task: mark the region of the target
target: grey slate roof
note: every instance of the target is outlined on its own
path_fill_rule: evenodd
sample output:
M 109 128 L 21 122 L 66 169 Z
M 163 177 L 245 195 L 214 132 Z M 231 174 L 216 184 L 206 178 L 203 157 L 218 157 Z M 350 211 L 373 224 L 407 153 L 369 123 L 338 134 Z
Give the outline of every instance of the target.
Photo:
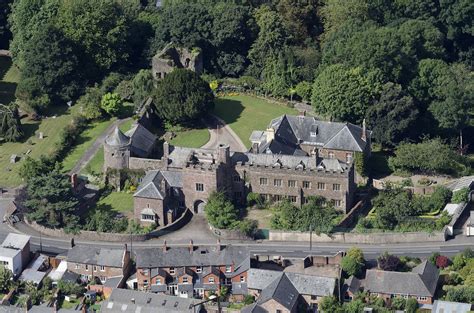
M 188 247 L 168 247 L 165 253 L 164 248 L 152 248 L 142 249 L 136 256 L 136 264 L 137 268 L 172 267 L 194 266 L 229 265 L 234 264 L 236 272 L 242 267 L 250 268 L 250 264 L 249 253 L 245 248 L 228 245 L 220 248 L 219 250 L 217 246 L 204 246 L 194 247 L 194 251 L 190 252 Z
M 367 270 L 365 279 L 361 282 L 364 290 L 375 293 L 395 294 L 432 297 L 435 293 L 440 271 L 428 261 L 424 261 L 410 272 L 396 272 L 377 270 Z
M 344 288 L 346 291 L 350 291 L 352 294 L 356 294 L 360 289 L 361 285 L 361 281 L 357 278 L 353 276 L 351 276 L 346 280 L 344 284 Z
M 286 275 L 282 275 L 271 283 L 266 287 L 262 290 L 260 296 L 257 301 L 257 304 L 262 304 L 272 299 L 276 301 L 286 308 L 291 312 L 296 305 L 298 300 L 299 294 L 298 292 L 289 279 Z
M 197 300 L 159 294 L 150 293 L 138 291 L 122 289 L 113 289 L 109 299 L 102 304 L 100 312 L 105 313 L 120 313 L 129 312 L 152 313 L 159 312 L 176 313 L 193 312 L 193 305 L 198 303 Z
M 164 192 L 160 188 L 160 184 L 163 178 L 159 170 L 153 170 L 148 172 L 143 179 L 137 190 L 133 196 L 138 197 L 156 199 L 164 199 Z
M 334 278 L 325 277 L 289 272 L 283 272 L 252 268 L 248 272 L 248 278 L 247 283 L 249 289 L 263 290 L 267 286 L 276 279 L 284 275 L 291 281 L 293 285 L 300 294 L 322 296 L 328 296 L 333 294 L 336 286 L 336 279 Z
M 360 151 L 364 151 L 367 142 L 362 139 L 362 128 L 350 123 L 344 123 L 321 121 L 313 117 L 305 116 L 299 116 L 283 115 L 271 121 L 268 127 L 275 129 L 275 138 L 271 143 L 267 142 L 265 132 L 254 131 L 249 139 L 260 143 L 259 151 L 254 151 L 260 153 L 264 153 L 268 150 L 274 153 L 278 153 L 294 155 L 301 154 L 302 150 L 299 147 L 300 144 L 312 145 L 330 149 Z M 371 131 L 366 131 L 366 137 L 370 139 Z
M 241 313 L 268 313 L 268 311 L 263 308 L 256 303 L 243 307 L 241 310 Z
M 111 135 L 107 137 L 105 141 L 107 145 L 114 146 L 125 146 L 129 144 L 130 142 L 130 138 L 123 133 L 118 127 L 116 127 Z
M 67 257 L 67 261 L 76 263 L 96 265 L 112 267 L 123 267 L 123 258 L 125 251 L 122 249 L 112 249 L 96 248 L 88 246 L 84 246 L 76 245 L 68 251 Z
M 153 148 L 157 140 L 157 136 L 152 133 L 147 129 L 139 123 L 135 123 L 130 130 L 125 133 L 131 140 L 131 150 L 134 155 L 141 157 L 148 157 Z

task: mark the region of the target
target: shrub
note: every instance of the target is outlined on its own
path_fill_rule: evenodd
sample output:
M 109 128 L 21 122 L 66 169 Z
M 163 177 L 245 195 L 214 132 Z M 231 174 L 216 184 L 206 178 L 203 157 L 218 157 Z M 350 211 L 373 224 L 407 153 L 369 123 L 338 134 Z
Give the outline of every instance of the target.
M 209 197 L 207 203 L 205 207 L 205 212 L 208 222 L 213 226 L 220 229 L 226 229 L 233 228 L 238 220 L 238 211 L 230 201 L 228 200 L 223 192 L 213 192 Z
M 113 116 L 117 116 L 121 110 L 123 105 L 122 99 L 121 99 L 120 95 L 119 95 L 115 93 L 107 93 L 103 95 L 100 105 L 102 109 L 110 115 Z
M 436 265 L 436 260 L 440 255 L 440 253 L 436 252 L 434 252 L 428 259 L 428 261 L 434 265 Z
M 349 256 L 344 256 L 341 261 L 341 266 L 345 273 L 349 276 L 358 276 L 362 270 L 363 264 L 362 264 L 356 260 L 356 259 Z
M 96 86 L 94 87 L 88 87 L 85 94 L 78 99 L 77 105 L 81 108 L 81 112 L 84 117 L 88 120 L 93 120 L 101 118 L 103 114 L 103 111 L 100 106 L 101 100 L 103 95 L 101 89 Z
M 387 252 L 383 253 L 379 258 L 377 258 L 378 267 L 383 270 L 388 271 L 395 271 L 400 267 L 401 263 L 400 259 L 397 256 L 388 254 Z
M 416 299 L 414 298 L 409 298 L 406 300 L 405 309 L 406 313 L 416 313 L 418 308 L 418 303 Z
M 306 81 L 303 81 L 299 83 L 295 86 L 296 93 L 302 100 L 306 102 L 310 102 L 311 101 L 312 89 L 312 84 Z
M 436 259 L 435 263 L 438 268 L 446 268 L 449 264 L 449 260 L 446 256 L 440 255 L 436 257 Z
M 469 189 L 466 187 L 463 188 L 454 192 L 451 199 L 451 202 L 454 203 L 468 202 Z
M 255 220 L 246 219 L 242 221 L 241 221 L 237 224 L 237 228 L 244 234 L 250 237 L 253 237 L 256 231 L 258 226 L 258 222 Z
M 403 310 L 405 309 L 406 301 L 404 298 L 400 297 L 397 297 L 392 300 L 392 308 L 396 309 L 397 310 Z

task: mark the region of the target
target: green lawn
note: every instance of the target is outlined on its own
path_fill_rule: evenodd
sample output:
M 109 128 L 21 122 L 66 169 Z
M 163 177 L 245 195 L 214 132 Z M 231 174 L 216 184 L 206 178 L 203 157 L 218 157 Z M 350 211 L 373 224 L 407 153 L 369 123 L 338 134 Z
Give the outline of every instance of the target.
M 119 127 L 120 130 L 125 133 L 126 132 L 130 130 L 133 123 L 135 123 L 135 120 L 131 119 L 129 120 L 128 120 L 122 123 Z
M 103 169 L 104 161 L 104 149 L 100 148 L 94 156 L 86 166 L 81 172 L 81 174 L 98 174 L 102 173 Z
M 201 128 L 199 129 L 193 129 L 180 132 L 176 133 L 176 137 L 171 140 L 171 145 L 187 147 L 194 148 L 198 148 L 202 146 L 208 142 L 210 137 L 209 132 L 207 128 Z
M 95 122 L 91 123 L 87 129 L 79 136 L 78 141 L 74 147 L 63 160 L 63 167 L 65 171 L 71 170 L 86 151 L 86 150 L 90 148 L 99 135 L 101 134 L 112 124 L 113 120 L 103 121 Z
M 249 138 L 253 130 L 265 130 L 272 119 L 285 114 L 297 114 L 297 110 L 281 105 L 271 103 L 265 100 L 246 95 L 241 95 L 237 96 L 228 96 L 216 99 L 214 113 L 228 124 L 240 138 L 245 145 L 249 148 L 251 144 Z
M 97 202 L 97 205 L 108 205 L 115 211 L 122 213 L 133 212 L 133 194 L 129 193 L 121 192 L 111 192 L 111 193 Z
M 0 186 L 7 187 L 15 187 L 22 183 L 17 171 L 21 164 L 21 160 L 14 164 L 10 164 L 10 155 L 15 154 L 22 158 L 25 157 L 26 153 L 31 150 L 28 156 L 35 158 L 45 155 L 50 155 L 55 149 L 55 143 L 59 140 L 60 132 L 72 119 L 71 113 L 67 113 L 55 118 L 50 117 L 39 122 L 31 121 L 27 119 L 22 119 L 22 125 L 25 135 L 24 139 L 20 142 L 10 143 L 0 143 Z M 43 132 L 44 136 L 42 140 L 38 139 L 38 132 Z

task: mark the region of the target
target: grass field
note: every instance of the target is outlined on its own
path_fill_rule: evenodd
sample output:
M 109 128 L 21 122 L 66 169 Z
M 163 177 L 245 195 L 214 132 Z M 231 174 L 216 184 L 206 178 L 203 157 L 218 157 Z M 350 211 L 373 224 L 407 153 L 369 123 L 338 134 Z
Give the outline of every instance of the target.
M 107 129 L 113 122 L 113 120 L 109 120 L 105 121 L 101 121 L 90 124 L 88 128 L 80 135 L 77 143 L 63 160 L 63 168 L 66 172 L 71 170 L 83 155 L 92 145 L 99 135 Z
M 214 113 L 228 124 L 240 138 L 245 145 L 249 148 L 251 144 L 249 138 L 253 130 L 265 130 L 269 123 L 272 119 L 284 114 L 297 114 L 296 110 L 282 105 L 274 104 L 258 98 L 246 95 L 240 95 L 238 96 L 228 96 L 216 99 Z
M 94 156 L 86 166 L 81 172 L 81 174 L 93 174 L 98 175 L 98 174 L 102 173 L 103 169 L 104 161 L 104 149 L 100 148 Z
M 121 192 L 111 192 L 111 193 L 97 202 L 97 205 L 107 205 L 111 207 L 114 211 L 125 214 L 133 211 L 133 194 L 129 193 Z
M 176 137 L 173 138 L 170 143 L 173 145 L 194 148 L 198 148 L 202 146 L 208 142 L 210 137 L 209 131 L 205 127 L 200 129 L 196 129 L 188 130 L 176 133 Z

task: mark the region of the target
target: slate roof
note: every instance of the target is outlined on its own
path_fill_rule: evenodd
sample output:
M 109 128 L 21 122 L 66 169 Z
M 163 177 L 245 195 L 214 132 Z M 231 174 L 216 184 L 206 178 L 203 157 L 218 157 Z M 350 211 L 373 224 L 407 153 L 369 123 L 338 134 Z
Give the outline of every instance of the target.
M 84 246 L 76 245 L 68 251 L 67 257 L 67 261 L 70 262 L 85 264 L 113 267 L 123 267 L 123 258 L 125 251 L 121 249 L 112 249 L 96 248 L 88 246 Z
M 263 290 L 272 282 L 282 276 L 286 276 L 300 294 L 309 295 L 328 296 L 333 294 L 336 286 L 336 278 L 325 277 L 289 272 L 282 272 L 270 270 L 251 268 L 248 272 L 247 284 L 249 289 Z
M 299 146 L 301 144 L 311 145 L 331 149 L 363 152 L 367 143 L 362 138 L 363 128 L 350 123 L 345 123 L 321 121 L 313 117 L 305 116 L 299 116 L 283 115 L 271 121 L 268 127 L 274 129 L 275 133 L 275 139 L 267 143 L 265 131 L 254 131 L 251 135 L 250 140 L 254 142 L 260 142 L 259 151 L 253 151 L 259 153 L 278 153 L 294 155 L 298 155 L 304 153 Z M 371 131 L 366 131 L 366 137 L 370 139 Z
M 131 129 L 124 134 L 131 139 L 131 150 L 134 155 L 141 157 L 145 157 L 149 156 L 157 140 L 157 136 L 152 133 L 142 125 L 138 123 L 134 123 Z
M 361 281 L 357 278 L 353 276 L 351 276 L 345 281 L 344 286 L 345 291 L 348 291 L 352 293 L 352 294 L 356 294 L 360 289 L 361 285 Z
M 172 267 L 194 266 L 229 265 L 234 264 L 237 272 L 241 266 L 249 268 L 250 264 L 249 253 L 245 248 L 228 245 L 220 248 L 216 246 L 204 246 L 194 247 L 194 251 L 190 252 L 188 247 L 168 247 L 165 253 L 164 248 L 152 248 L 142 249 L 136 256 L 136 264 L 137 268 Z
M 150 293 L 132 290 L 120 289 L 113 289 L 113 290 L 108 300 L 104 302 L 101 306 L 100 312 L 105 313 L 118 313 L 129 312 L 152 313 L 159 312 L 176 313 L 193 312 L 193 305 L 198 303 L 197 300 L 159 294 Z
M 153 170 L 148 172 L 143 179 L 137 190 L 133 196 L 138 197 L 156 199 L 164 199 L 165 194 L 160 188 L 161 181 L 163 180 L 163 177 L 159 170 Z
M 111 135 L 107 137 L 105 141 L 107 145 L 114 146 L 125 146 L 129 144 L 130 144 L 130 138 L 123 133 L 118 127 L 116 127 Z
M 286 275 L 282 275 L 276 279 L 261 291 L 261 293 L 257 301 L 257 304 L 262 304 L 272 299 L 276 301 L 286 308 L 291 312 L 297 304 L 299 293 Z
M 264 309 L 256 303 L 243 307 L 241 310 L 241 313 L 268 313 L 268 311 Z
M 424 261 L 410 272 L 397 272 L 377 270 L 367 270 L 365 279 L 361 282 L 364 290 L 374 293 L 395 294 L 432 297 L 435 293 L 440 271 L 428 261 Z

